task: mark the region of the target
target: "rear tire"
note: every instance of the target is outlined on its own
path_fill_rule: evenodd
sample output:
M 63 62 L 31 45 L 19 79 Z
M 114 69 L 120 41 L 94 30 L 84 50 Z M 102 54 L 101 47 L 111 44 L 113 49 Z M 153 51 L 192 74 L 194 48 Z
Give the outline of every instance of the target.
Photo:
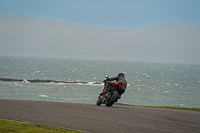
M 114 90 L 112 95 L 110 99 L 106 104 L 107 107 L 111 107 L 118 98 L 119 94 L 118 91 Z

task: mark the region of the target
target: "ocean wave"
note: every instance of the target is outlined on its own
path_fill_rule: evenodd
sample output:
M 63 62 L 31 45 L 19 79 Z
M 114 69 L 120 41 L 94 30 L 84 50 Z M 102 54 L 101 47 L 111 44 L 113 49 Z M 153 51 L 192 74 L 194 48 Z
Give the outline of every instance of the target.
M 47 98 L 49 96 L 45 95 L 39 95 L 40 97 Z
M 163 94 L 165 93 L 169 93 L 171 91 L 164 91 Z

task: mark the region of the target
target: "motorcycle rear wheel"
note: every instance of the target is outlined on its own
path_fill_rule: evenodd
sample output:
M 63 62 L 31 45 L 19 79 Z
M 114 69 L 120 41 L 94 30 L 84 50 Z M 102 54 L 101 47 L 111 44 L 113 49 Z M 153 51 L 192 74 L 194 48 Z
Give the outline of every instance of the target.
M 118 98 L 119 94 L 118 91 L 114 90 L 112 95 L 108 102 L 106 104 L 107 107 L 111 107 Z

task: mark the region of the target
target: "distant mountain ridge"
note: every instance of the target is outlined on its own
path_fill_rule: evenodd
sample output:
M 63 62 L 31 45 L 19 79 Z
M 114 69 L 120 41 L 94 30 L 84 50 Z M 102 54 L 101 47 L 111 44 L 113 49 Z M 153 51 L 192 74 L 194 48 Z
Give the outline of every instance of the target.
M 163 23 L 140 32 L 122 29 L 110 29 L 90 27 L 79 26 L 56 21 L 27 16 L 17 15 L 19 16 L 0 16 L 0 55 L 14 55 L 37 56 L 52 56 L 74 58 L 83 58 L 106 59 L 136 60 L 159 61 L 177 61 L 196 62 L 200 62 L 200 25 L 186 27 L 170 22 Z M 117 56 L 119 54 L 122 56 Z

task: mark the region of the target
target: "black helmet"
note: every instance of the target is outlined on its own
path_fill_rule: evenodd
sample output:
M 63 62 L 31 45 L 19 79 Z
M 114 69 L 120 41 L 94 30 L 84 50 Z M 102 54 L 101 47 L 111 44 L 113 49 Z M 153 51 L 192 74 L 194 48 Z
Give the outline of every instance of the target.
M 126 76 L 122 73 L 120 73 L 119 72 L 118 77 L 124 77 Z

